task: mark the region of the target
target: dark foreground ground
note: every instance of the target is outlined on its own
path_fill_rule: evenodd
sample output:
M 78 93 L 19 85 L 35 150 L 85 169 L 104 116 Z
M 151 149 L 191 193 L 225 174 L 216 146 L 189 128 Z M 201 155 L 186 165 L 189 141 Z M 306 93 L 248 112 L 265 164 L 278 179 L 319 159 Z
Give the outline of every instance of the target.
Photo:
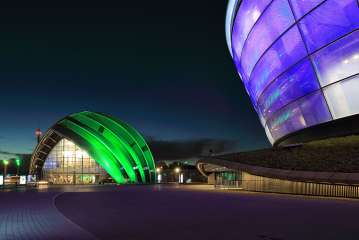
M 272 240 L 337 239 L 359 239 L 359 201 L 353 200 L 330 199 L 268 194 L 237 192 L 221 192 L 212 190 L 205 186 L 180 186 L 157 185 L 155 186 L 108 186 L 51 188 L 42 192 L 29 191 L 25 192 L 0 192 L 0 239 L 136 239 L 179 239 L 183 240 L 192 239 L 244 239 Z

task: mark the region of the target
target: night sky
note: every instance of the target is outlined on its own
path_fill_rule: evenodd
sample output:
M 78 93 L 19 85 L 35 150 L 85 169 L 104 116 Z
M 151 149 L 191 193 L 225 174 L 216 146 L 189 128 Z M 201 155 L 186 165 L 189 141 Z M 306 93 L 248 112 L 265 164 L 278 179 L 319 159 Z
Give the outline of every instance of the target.
M 36 6 L 32 1 L 25 5 L 0 8 L 0 78 L 1 83 L 0 106 L 0 151 L 30 153 L 35 145 L 34 129 L 39 127 L 44 131 L 56 121 L 70 113 L 86 110 L 109 113 L 129 123 L 152 141 L 180 144 L 189 144 L 199 142 L 228 145 L 221 150 L 239 151 L 267 147 L 269 146 L 263 129 L 251 105 L 233 64 L 225 42 L 224 24 L 226 5 L 224 1 L 186 0 L 174 1 L 116 1 L 112 2 L 100 1 L 74 1 L 68 4 L 59 2 Z

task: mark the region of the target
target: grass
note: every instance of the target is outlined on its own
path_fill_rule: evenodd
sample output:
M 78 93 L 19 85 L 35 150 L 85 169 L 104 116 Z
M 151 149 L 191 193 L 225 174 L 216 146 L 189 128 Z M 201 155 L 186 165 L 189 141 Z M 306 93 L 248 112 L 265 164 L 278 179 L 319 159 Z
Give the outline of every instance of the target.
M 276 148 L 259 150 L 255 151 L 238 153 L 224 155 L 220 156 L 229 160 L 237 161 L 244 164 L 260 166 L 264 167 L 291 170 L 316 171 L 343 172 L 359 172 L 359 136 L 355 135 L 344 137 L 332 138 L 324 140 L 310 142 L 300 146 L 283 148 Z

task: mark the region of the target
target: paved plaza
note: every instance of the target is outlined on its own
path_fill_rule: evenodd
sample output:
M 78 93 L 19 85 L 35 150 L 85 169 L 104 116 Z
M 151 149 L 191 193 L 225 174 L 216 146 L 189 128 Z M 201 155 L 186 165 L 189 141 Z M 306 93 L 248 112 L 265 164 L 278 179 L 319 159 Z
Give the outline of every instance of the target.
M 359 200 L 336 199 L 257 193 L 214 191 L 210 186 L 149 185 L 145 186 L 137 186 L 78 186 L 52 187 L 38 191 L 31 190 L 18 192 L 0 192 L 0 239 L 242 239 L 246 240 L 255 239 L 259 240 L 330 239 L 358 239 L 359 233 L 358 223 L 359 209 Z

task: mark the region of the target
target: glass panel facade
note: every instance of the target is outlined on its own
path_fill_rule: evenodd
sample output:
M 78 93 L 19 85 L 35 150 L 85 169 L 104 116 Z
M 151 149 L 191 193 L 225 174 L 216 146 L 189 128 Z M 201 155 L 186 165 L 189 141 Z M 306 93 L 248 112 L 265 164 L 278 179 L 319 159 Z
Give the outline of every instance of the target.
M 282 107 L 295 100 L 314 91 L 319 89 L 320 87 L 318 83 L 313 69 L 308 59 L 306 59 L 293 67 L 287 72 L 274 81 L 266 90 L 261 96 L 258 101 L 258 105 L 262 112 L 263 116 L 267 119 L 271 117 L 271 115 Z
M 232 49 L 234 57 L 240 59 L 242 51 L 243 46 L 246 39 L 253 26 L 258 19 L 261 15 L 263 11 L 268 5 L 272 0 L 258 0 L 256 1 L 244 1 L 238 11 L 236 17 L 237 21 L 234 21 L 232 36 Z
M 306 51 L 299 32 L 296 26 L 295 26 L 290 30 L 271 47 L 260 60 L 256 66 L 254 70 L 250 81 L 248 85 L 257 100 L 265 87 L 275 78 L 289 67 L 297 62 L 297 61 L 306 56 Z
M 354 93 L 345 87 L 355 82 L 330 86 L 332 84 L 359 75 L 359 3 L 355 0 L 284 0 L 262 1 L 242 0 L 239 6 L 237 15 L 233 22 L 232 41 L 232 50 L 234 63 L 241 78 L 271 142 L 275 142 L 286 135 L 304 128 L 332 120 L 332 115 L 336 118 L 359 113 L 359 109 L 354 107 L 355 97 L 345 95 Z M 339 109 L 342 104 L 344 109 Z
M 312 52 L 323 46 L 352 31 L 359 28 L 359 9 L 357 0 L 328 0 L 312 12 L 306 16 L 299 22 L 299 27 L 303 30 L 304 39 L 307 45 L 310 52 Z
M 336 119 L 348 116 L 359 113 L 359 75 L 351 78 L 337 83 L 324 88 L 324 93 L 327 99 L 329 107 L 333 115 L 333 118 Z
M 290 0 L 294 13 L 297 19 L 301 18 L 303 15 L 307 13 L 322 2 L 325 0 Z
M 278 139 L 292 132 L 294 132 L 304 128 L 312 126 L 316 124 L 326 122 L 332 119 L 321 90 L 320 90 L 312 94 L 306 96 L 297 101 L 293 102 L 275 113 L 272 118 L 268 121 L 268 125 L 273 137 L 276 139 Z
M 289 28 L 290 25 L 294 23 L 294 18 L 291 11 L 287 0 L 275 0 L 266 10 L 258 21 L 254 26 L 244 46 L 241 59 L 243 73 L 248 79 L 256 63 L 264 52 L 285 30 Z
M 63 139 L 57 143 L 57 144 L 51 151 L 46 160 L 43 169 L 43 173 L 44 179 L 54 184 L 93 184 L 97 183 L 102 179 L 107 177 L 106 171 L 99 166 L 94 159 L 89 156 L 87 152 L 83 150 L 72 142 L 66 139 Z
M 346 78 L 358 73 L 359 67 L 359 29 L 351 34 L 324 48 L 319 51 L 313 55 L 313 62 L 316 68 L 320 82 L 323 87 L 342 79 Z

